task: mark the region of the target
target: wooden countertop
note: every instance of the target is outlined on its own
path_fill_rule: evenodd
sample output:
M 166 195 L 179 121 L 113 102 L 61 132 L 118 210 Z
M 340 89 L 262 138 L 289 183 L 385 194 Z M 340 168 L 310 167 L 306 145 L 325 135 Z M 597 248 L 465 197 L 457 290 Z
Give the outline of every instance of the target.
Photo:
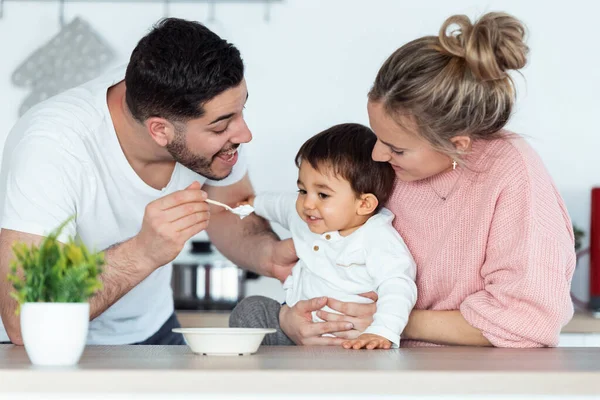
M 340 347 L 276 347 L 262 346 L 255 355 L 240 357 L 211 357 L 195 355 L 185 346 L 87 346 L 78 366 L 71 368 L 32 367 L 22 346 L 0 345 L 0 393 L 26 392 L 31 393 L 158 393 L 248 394 L 307 394 L 311 393 L 332 394 L 476 395 L 591 395 L 600 394 L 600 349 L 574 348 L 539 349 L 453 348 L 419 348 L 371 351 L 344 350 Z
M 178 310 L 177 314 L 181 324 L 184 327 L 224 327 L 228 326 L 229 313 L 225 312 L 180 311 L 179 311 Z M 600 318 L 596 318 L 590 313 L 581 313 L 577 312 L 574 316 L 572 320 L 562 329 L 561 333 L 578 334 L 591 334 L 596 333 L 600 334 Z

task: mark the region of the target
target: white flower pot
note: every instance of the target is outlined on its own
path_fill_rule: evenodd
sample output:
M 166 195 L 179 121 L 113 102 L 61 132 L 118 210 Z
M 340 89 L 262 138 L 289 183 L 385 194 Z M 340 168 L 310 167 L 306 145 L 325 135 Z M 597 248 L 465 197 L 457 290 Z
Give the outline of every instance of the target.
M 36 365 L 68 366 L 77 364 L 85 347 L 87 337 L 89 321 L 89 303 L 24 303 L 21 308 L 21 331 L 25 348 L 31 362 Z

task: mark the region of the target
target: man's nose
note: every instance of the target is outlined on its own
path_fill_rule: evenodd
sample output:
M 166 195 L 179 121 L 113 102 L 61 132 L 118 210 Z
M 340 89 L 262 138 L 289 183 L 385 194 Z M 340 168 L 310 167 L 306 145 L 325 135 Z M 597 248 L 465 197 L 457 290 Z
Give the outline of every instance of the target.
M 245 121 L 245 120 L 242 119 L 239 127 L 236 131 L 234 135 L 230 138 L 230 141 L 235 144 L 247 143 L 251 141 L 252 139 L 252 134 L 247 125 Z

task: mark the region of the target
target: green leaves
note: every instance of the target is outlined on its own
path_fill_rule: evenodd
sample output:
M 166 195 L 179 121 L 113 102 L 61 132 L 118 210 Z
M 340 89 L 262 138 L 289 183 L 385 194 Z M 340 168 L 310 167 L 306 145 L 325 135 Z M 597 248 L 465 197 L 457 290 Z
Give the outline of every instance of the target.
M 70 238 L 67 244 L 60 243 L 57 239 L 64 228 L 74 217 L 71 217 L 45 238 L 39 247 L 34 245 L 28 246 L 22 243 L 17 243 L 12 247 L 15 258 L 11 265 L 11 271 L 8 275 L 8 279 L 12 284 L 15 291 L 10 294 L 20 305 L 26 302 L 85 302 L 98 291 L 102 289 L 102 283 L 99 278 L 104 264 L 104 253 L 90 253 L 83 243 L 77 242 Z

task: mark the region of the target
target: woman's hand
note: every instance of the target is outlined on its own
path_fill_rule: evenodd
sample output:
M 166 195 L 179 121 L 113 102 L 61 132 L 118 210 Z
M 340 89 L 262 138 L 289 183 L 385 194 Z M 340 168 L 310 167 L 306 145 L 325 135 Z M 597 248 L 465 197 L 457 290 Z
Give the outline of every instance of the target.
M 374 302 L 369 304 L 357 303 L 348 303 L 329 298 L 326 306 L 342 314 L 331 313 L 323 311 L 318 311 L 317 316 L 322 319 L 329 322 L 349 322 L 353 324 L 354 329 L 350 330 L 333 332 L 336 337 L 347 339 L 355 339 L 371 325 L 373 321 L 373 316 L 376 311 L 376 302 L 379 298 L 375 292 L 369 292 L 360 295 L 363 297 L 371 299 Z
M 362 348 L 366 348 L 367 350 L 378 349 L 390 349 L 392 344 L 389 340 L 381 336 L 374 334 L 361 334 L 357 339 L 344 341 L 341 345 L 346 349 L 353 349 L 357 350 Z
M 300 301 L 292 307 L 285 305 L 281 308 L 280 315 L 280 325 L 285 334 L 298 345 L 341 345 L 345 340 L 339 337 L 322 337 L 321 335 L 334 332 L 341 333 L 351 330 L 353 327 L 352 323 L 346 321 L 324 322 L 313 322 L 312 317 L 312 312 L 319 310 L 326 305 L 328 301 L 328 297 L 322 297 L 309 300 Z

